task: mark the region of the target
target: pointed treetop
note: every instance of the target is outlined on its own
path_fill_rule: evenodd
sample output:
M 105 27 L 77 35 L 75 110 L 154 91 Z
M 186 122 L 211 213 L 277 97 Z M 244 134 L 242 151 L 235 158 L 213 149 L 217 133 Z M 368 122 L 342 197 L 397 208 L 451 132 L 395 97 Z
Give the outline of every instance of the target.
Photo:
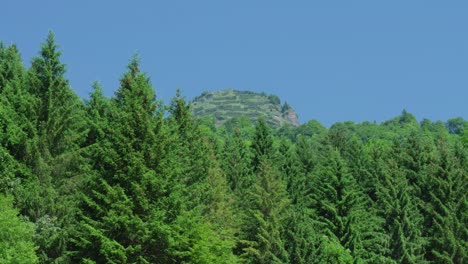
M 93 100 L 97 98 L 99 98 L 103 96 L 103 91 L 101 85 L 99 81 L 94 81 L 92 85 L 93 90 L 90 94 L 91 99 Z
M 46 40 L 46 43 L 54 43 L 55 41 L 55 35 L 52 30 L 49 30 L 48 33 Z
M 126 100 L 123 99 L 133 94 L 136 95 L 142 92 L 139 96 L 147 97 L 151 102 L 155 99 L 155 95 L 150 83 L 149 79 L 145 74 L 140 71 L 140 56 L 135 52 L 127 65 L 127 71 L 123 75 L 120 80 L 120 86 L 116 92 L 115 92 L 117 100 L 122 102 Z
M 61 56 L 61 52 L 59 51 L 58 50 L 59 46 L 55 43 L 55 34 L 51 31 L 49 31 L 47 37 L 45 41 L 42 45 L 40 55 L 44 58 L 56 59 L 57 61 L 60 56 Z
M 32 63 L 31 70 L 36 73 L 38 77 L 42 79 L 42 82 L 46 84 L 45 86 L 51 85 L 45 80 L 47 76 L 54 78 L 63 78 L 64 84 L 68 84 L 63 77 L 66 71 L 65 64 L 61 63 L 60 59 L 61 53 L 58 49 L 60 48 L 55 42 L 55 36 L 53 32 L 49 31 L 48 35 L 45 41 L 41 45 L 41 49 L 38 57 L 33 58 Z
M 132 57 L 127 67 L 128 67 L 129 70 L 132 76 L 136 76 L 140 71 L 139 66 L 141 61 L 140 57 L 136 51 L 132 56 Z
M 190 111 L 190 107 L 191 107 L 190 103 L 187 103 L 185 99 L 182 95 L 180 88 L 178 88 L 175 97 L 171 100 L 171 104 L 169 108 L 169 111 L 174 118 L 177 123 L 178 123 L 179 129 L 184 135 L 191 127 L 192 119 Z
M 176 93 L 176 98 L 181 98 L 182 96 L 181 89 L 179 88 L 177 88 Z

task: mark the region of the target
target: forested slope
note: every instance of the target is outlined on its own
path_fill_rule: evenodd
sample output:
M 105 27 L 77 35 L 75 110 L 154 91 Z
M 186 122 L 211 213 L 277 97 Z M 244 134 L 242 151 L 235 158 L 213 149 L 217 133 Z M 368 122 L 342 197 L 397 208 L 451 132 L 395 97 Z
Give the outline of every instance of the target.
M 29 68 L 25 67 L 15 46 L 0 45 L 0 263 L 466 263 L 468 259 L 468 210 L 467 206 L 468 126 L 464 118 L 454 118 L 446 122 L 425 120 L 418 122 L 408 111 L 382 124 L 343 122 L 326 128 L 316 121 L 310 121 L 298 127 L 287 125 L 273 130 L 263 118 L 254 123 L 238 117 L 218 128 L 213 120 L 192 118 L 189 105 L 178 91 L 169 105 L 160 105 L 148 77 L 142 72 L 137 55 L 131 59 L 113 98 L 104 97 L 99 83 L 95 83 L 90 98 L 82 102 L 69 86 L 53 34 L 49 35 Z
M 210 92 L 206 91 L 199 96 L 195 97 L 191 103 L 191 109 L 195 117 L 209 117 L 214 118 L 218 127 L 234 118 L 245 117 L 253 123 L 260 118 L 264 118 L 270 126 L 279 127 L 284 125 L 299 126 L 299 121 L 298 116 L 294 109 L 286 102 L 282 105 L 279 97 L 275 95 L 267 95 L 264 93 L 257 93 L 249 91 L 239 91 L 231 89 Z

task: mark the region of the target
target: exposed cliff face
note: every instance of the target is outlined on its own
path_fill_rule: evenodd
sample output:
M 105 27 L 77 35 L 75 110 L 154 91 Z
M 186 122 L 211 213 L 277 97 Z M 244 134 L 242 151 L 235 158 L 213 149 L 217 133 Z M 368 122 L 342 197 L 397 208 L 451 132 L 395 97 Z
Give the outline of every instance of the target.
M 283 106 L 283 115 L 284 119 L 288 120 L 292 126 L 299 126 L 300 124 L 298 116 L 294 109 L 288 105 L 290 107 L 285 110 Z M 287 105 L 287 103 L 284 104 Z
M 234 117 L 246 116 L 254 121 L 263 116 L 267 122 L 274 127 L 278 127 L 287 124 L 294 126 L 300 126 L 297 114 L 289 104 L 285 103 L 282 106 L 280 99 L 275 95 L 267 95 L 263 93 L 258 93 L 247 91 L 238 91 L 230 89 L 203 93 L 192 101 L 192 111 L 195 116 L 213 116 L 218 126 Z

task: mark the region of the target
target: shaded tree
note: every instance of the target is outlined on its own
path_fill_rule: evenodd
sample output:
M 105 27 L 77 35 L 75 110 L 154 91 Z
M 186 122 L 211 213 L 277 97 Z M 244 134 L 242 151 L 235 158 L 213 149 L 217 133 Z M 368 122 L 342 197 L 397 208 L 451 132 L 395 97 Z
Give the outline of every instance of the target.
M 242 226 L 243 236 L 241 237 L 242 259 L 249 263 L 283 263 L 288 262 L 288 253 L 285 247 L 285 225 L 289 213 L 289 200 L 286 195 L 285 188 L 281 181 L 278 171 L 266 161 L 262 161 L 259 168 L 255 184 L 252 187 L 248 195 L 249 199 L 249 206 Z
M 255 171 L 258 171 L 260 164 L 264 161 L 272 158 L 274 150 L 273 149 L 273 141 L 268 126 L 263 118 L 259 118 L 255 127 L 255 132 L 253 140 L 251 147 L 253 155 L 252 162 L 252 166 Z
M 364 194 L 354 178 L 348 171 L 347 165 L 336 150 L 330 150 L 323 159 L 320 164 L 314 172 L 312 178 L 313 184 L 311 188 L 308 192 L 312 208 L 316 211 L 315 219 L 320 227 L 321 233 L 340 243 L 345 249 L 349 250 L 355 261 L 376 262 L 384 263 L 386 259 L 384 255 L 386 248 L 387 238 L 380 226 L 384 220 L 377 216 L 375 211 L 370 208 L 369 200 Z

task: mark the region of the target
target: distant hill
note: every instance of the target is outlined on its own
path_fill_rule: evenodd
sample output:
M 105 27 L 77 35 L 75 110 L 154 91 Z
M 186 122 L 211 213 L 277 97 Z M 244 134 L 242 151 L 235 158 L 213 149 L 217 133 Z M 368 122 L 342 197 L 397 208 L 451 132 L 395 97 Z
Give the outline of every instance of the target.
M 254 121 L 263 116 L 267 122 L 274 127 L 278 127 L 287 124 L 294 126 L 300 125 L 296 111 L 287 103 L 281 104 L 279 97 L 275 95 L 267 95 L 264 93 L 259 93 L 248 91 L 240 91 L 230 89 L 208 92 L 204 92 L 192 100 L 192 109 L 194 116 L 211 116 L 215 118 L 217 127 L 234 117 L 246 116 Z

